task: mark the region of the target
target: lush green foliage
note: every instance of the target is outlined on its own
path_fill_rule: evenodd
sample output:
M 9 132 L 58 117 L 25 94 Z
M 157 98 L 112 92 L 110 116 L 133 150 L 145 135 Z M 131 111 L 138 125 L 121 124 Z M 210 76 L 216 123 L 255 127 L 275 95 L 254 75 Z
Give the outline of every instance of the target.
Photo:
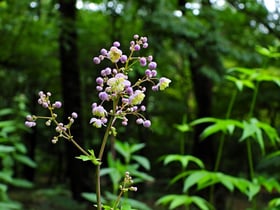
M 30 167 L 36 167 L 35 162 L 28 157 L 27 153 L 27 149 L 24 142 L 22 140 L 22 134 L 26 132 L 26 128 L 22 124 L 22 118 L 26 113 L 26 105 L 25 107 L 26 99 L 24 96 L 21 95 L 14 98 L 15 103 L 14 107 L 2 109 L 0 111 L 0 159 L 0 163 L 2 168 L 0 172 L 0 208 L 9 210 L 10 209 L 21 209 L 21 205 L 17 202 L 10 199 L 8 194 L 10 186 L 11 187 L 28 188 L 32 188 L 32 183 L 23 178 L 19 178 L 22 171 L 24 165 Z

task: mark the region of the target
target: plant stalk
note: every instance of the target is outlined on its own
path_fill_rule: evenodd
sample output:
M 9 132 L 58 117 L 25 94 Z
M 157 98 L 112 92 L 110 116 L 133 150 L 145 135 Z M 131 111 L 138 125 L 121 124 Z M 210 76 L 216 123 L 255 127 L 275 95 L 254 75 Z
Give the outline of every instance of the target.
M 115 116 L 116 108 L 118 101 L 118 97 L 117 99 L 113 101 L 113 111 L 112 116 L 111 116 L 108 124 L 104 135 L 103 138 L 101 146 L 99 153 L 98 158 L 102 164 L 102 159 L 103 155 L 108 139 L 110 131 L 115 120 Z M 101 186 L 100 175 L 101 165 L 97 165 L 96 172 L 96 191 L 97 205 L 97 209 L 100 210 L 102 209 L 101 196 Z
M 225 134 L 224 132 L 221 136 L 220 143 L 219 141 L 218 151 L 216 159 L 214 168 L 214 172 L 217 172 L 220 166 L 220 164 L 222 156 L 225 140 Z M 229 119 L 232 112 L 233 106 L 236 100 L 237 95 L 238 91 L 236 88 L 233 94 L 232 94 L 228 108 L 226 114 L 226 119 Z M 210 189 L 210 197 L 209 199 L 212 204 L 214 200 L 214 185 L 212 185 Z
M 249 170 L 249 174 L 251 179 L 255 178 L 254 177 L 254 167 L 253 163 L 252 148 L 251 142 L 247 139 L 246 141 L 247 151 L 248 158 Z M 252 118 L 253 114 L 256 104 L 257 97 L 259 89 L 259 81 L 257 81 L 256 86 L 254 89 L 254 91 L 252 101 L 249 112 L 248 117 L 248 119 Z

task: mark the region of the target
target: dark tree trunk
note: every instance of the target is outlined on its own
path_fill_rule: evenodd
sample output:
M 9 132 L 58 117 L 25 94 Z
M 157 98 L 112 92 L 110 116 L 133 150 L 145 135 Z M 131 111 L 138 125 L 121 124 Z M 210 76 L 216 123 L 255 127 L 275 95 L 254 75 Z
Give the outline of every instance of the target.
M 59 9 L 61 17 L 60 33 L 59 40 L 60 50 L 61 72 L 62 95 L 64 103 L 64 112 L 65 122 L 68 122 L 67 118 L 73 112 L 81 113 L 81 100 L 80 91 L 81 93 L 80 77 L 78 65 L 77 35 L 75 21 L 76 23 L 76 6 L 75 8 L 76 0 L 58 0 L 59 5 Z M 85 191 L 85 186 L 83 180 L 85 180 L 85 165 L 79 160 L 75 159 L 76 156 L 80 155 L 80 153 L 72 144 L 67 142 L 67 169 L 67 173 L 69 177 L 70 181 L 70 185 L 72 193 L 73 198 L 77 200 L 81 200 L 81 192 Z M 74 138 L 82 147 L 83 145 L 83 133 L 81 119 L 80 115 L 75 121 L 71 128 L 71 131 Z
M 192 75 L 193 85 L 197 106 L 197 118 L 207 117 L 211 116 L 212 96 L 212 81 L 200 71 L 202 67 L 201 63 L 204 58 L 198 60 L 190 56 L 190 68 Z M 200 142 L 200 135 L 207 125 L 205 124 L 201 124 L 195 127 L 193 153 L 196 156 L 202 159 L 210 168 L 213 166 L 214 160 L 213 142 L 209 139 L 206 139 Z

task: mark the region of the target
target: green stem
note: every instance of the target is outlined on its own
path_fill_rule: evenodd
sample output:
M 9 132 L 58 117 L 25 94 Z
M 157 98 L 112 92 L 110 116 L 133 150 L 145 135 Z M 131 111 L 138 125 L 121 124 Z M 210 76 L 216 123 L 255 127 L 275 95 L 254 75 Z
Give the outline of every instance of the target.
M 118 97 L 117 99 L 113 101 L 113 111 L 112 116 L 111 116 L 104 135 L 103 138 L 101 146 L 99 153 L 98 158 L 102 164 L 102 159 L 103 155 L 108 139 L 112 126 L 115 120 L 115 117 L 116 107 L 118 103 Z M 102 166 L 98 165 L 96 171 L 96 191 L 97 205 L 97 209 L 100 210 L 102 209 L 101 196 L 101 188 L 100 173 L 101 167 Z
M 117 199 L 114 204 L 113 209 L 114 210 L 116 209 L 119 204 L 121 198 L 123 194 L 123 191 L 121 190 L 120 194 L 119 194 Z
M 252 147 L 251 143 L 248 138 L 246 141 L 246 143 L 248 159 L 249 168 L 250 178 L 253 179 L 254 175 L 253 157 L 252 154 Z M 249 112 L 248 117 L 248 119 L 252 118 L 256 103 L 258 93 L 259 89 L 259 83 L 257 80 L 256 87 L 255 86 L 254 91 L 252 101 Z
M 214 170 L 215 171 L 217 171 L 219 169 L 222 155 L 225 139 L 225 133 L 223 133 L 220 140 L 218 149 L 218 153 L 216 159 Z M 239 90 L 235 90 L 231 98 L 228 109 L 226 115 L 226 119 L 229 119 L 232 111 L 233 106 L 235 102 L 238 91 Z
M 225 133 L 223 133 L 220 140 L 218 148 L 218 151 L 216 159 L 214 168 L 214 172 L 218 171 L 218 169 L 219 169 L 222 156 L 225 140 Z M 231 98 L 226 114 L 226 119 L 229 119 L 233 108 L 233 106 L 236 100 L 236 95 L 237 97 L 238 90 L 236 89 L 231 97 Z M 214 201 L 214 185 L 212 185 L 210 189 L 210 197 L 209 199 L 212 204 Z

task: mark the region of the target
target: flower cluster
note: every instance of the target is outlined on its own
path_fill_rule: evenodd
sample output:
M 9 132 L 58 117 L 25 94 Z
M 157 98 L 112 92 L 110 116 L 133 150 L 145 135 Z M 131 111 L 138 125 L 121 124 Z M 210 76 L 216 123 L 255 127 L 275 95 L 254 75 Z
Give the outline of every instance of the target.
M 147 109 L 142 103 L 145 97 L 146 87 L 142 86 L 144 82 L 148 82 L 152 83 L 152 90 L 154 91 L 163 90 L 168 87 L 171 80 L 164 77 L 157 79 L 157 63 L 153 60 L 153 56 L 150 55 L 146 57 L 140 56 L 134 56 L 134 53 L 148 47 L 148 41 L 147 37 L 141 37 L 138 35 L 134 35 L 133 39 L 130 43 L 130 51 L 129 55 L 124 54 L 120 47 L 120 43 L 116 40 L 109 50 L 101 49 L 99 56 L 92 59 L 95 64 L 100 64 L 104 59 L 108 59 L 113 63 L 113 67 L 107 67 L 100 72 L 100 76 L 96 77 L 96 90 L 98 91 L 98 95 L 101 102 L 100 104 L 94 103 L 92 105 L 92 112 L 93 116 L 90 121 L 92 125 L 98 128 L 105 126 L 108 120 L 108 116 L 112 116 L 114 119 L 121 119 L 124 126 L 127 125 L 128 121 L 127 115 L 131 114 L 136 116 L 136 123 L 141 124 L 145 127 L 151 127 L 151 121 L 145 118 L 141 113 Z M 144 77 L 137 80 L 133 85 L 129 78 L 129 72 L 132 71 L 132 66 L 137 63 L 144 68 L 146 68 Z M 112 109 L 108 111 L 103 107 L 104 103 L 110 101 L 113 103 Z
M 36 120 L 38 119 L 42 119 L 46 120 L 45 124 L 47 125 L 45 126 L 51 126 L 52 122 L 56 125 L 55 129 L 58 134 L 58 135 L 53 137 L 52 142 L 52 143 L 56 143 L 58 141 L 59 137 L 62 137 L 69 140 L 72 138 L 70 131 L 70 128 L 74 121 L 78 116 L 76 112 L 73 112 L 68 118 L 69 122 L 66 125 L 62 123 L 57 121 L 57 114 L 53 112 L 55 111 L 53 110 L 58 109 L 62 107 L 62 103 L 60 101 L 56 101 L 52 104 L 50 100 L 51 93 L 49 92 L 45 93 L 41 91 L 37 94 L 39 95 L 38 104 L 39 104 L 44 108 L 49 110 L 50 112 L 50 116 L 45 116 L 27 115 L 26 119 L 25 124 L 28 127 L 32 127 L 36 126 Z
M 129 172 L 125 172 L 125 176 L 123 182 L 120 186 L 120 190 L 123 192 L 132 191 L 137 191 L 137 187 L 132 186 L 133 182 L 134 184 L 132 177 L 131 177 Z

